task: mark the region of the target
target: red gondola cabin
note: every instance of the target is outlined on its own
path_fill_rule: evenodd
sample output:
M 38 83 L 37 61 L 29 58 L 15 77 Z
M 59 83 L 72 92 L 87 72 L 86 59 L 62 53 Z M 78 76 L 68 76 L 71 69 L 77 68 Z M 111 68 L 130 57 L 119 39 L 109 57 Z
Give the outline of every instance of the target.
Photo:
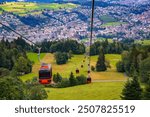
M 92 81 L 91 77 L 89 75 L 87 78 L 87 84 L 91 83 Z
M 39 83 L 42 84 L 50 84 L 52 80 L 52 66 L 50 64 L 46 64 L 44 62 L 41 66 L 41 67 L 39 71 Z
M 78 73 L 80 72 L 78 68 L 76 70 L 76 74 L 80 74 Z

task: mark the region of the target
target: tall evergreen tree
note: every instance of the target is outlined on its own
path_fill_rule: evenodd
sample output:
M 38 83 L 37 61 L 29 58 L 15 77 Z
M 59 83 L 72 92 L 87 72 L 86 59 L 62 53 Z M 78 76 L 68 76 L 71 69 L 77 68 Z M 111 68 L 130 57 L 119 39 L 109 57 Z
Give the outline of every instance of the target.
M 103 48 L 101 46 L 99 55 L 98 60 L 96 66 L 96 70 L 99 71 L 106 71 L 107 69 L 106 65 L 105 64 L 105 56 L 103 50 Z
M 122 92 L 121 98 L 124 100 L 140 100 L 142 97 L 142 90 L 138 81 L 138 79 L 136 73 L 134 73 L 134 76 L 132 80 L 130 82 L 128 79 L 127 83 L 126 83 L 124 88 Z
M 69 79 L 71 87 L 72 86 L 73 86 L 77 85 L 77 80 L 74 76 L 72 72 L 71 73 Z
M 54 74 L 53 79 L 54 82 L 57 83 L 62 81 L 62 78 L 60 74 L 58 73 L 56 74 Z
M 134 73 L 135 69 L 136 71 L 135 66 L 133 62 L 130 67 L 130 76 L 133 77 Z
M 148 58 L 143 60 L 140 64 L 140 70 L 139 68 L 140 74 L 140 78 L 141 82 L 146 83 L 149 81 L 150 73 L 150 57 L 148 57 Z

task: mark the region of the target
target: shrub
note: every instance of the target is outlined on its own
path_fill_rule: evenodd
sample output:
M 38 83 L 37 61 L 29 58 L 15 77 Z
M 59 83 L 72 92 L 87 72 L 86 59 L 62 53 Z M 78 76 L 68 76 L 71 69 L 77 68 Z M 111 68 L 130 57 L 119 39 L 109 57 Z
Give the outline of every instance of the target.
M 62 76 L 58 73 L 56 74 L 54 74 L 53 79 L 54 82 L 57 83 L 62 81 Z
M 140 71 L 139 69 L 140 73 L 140 78 L 141 82 L 145 83 L 149 81 L 150 75 L 150 57 L 148 57 L 148 58 L 143 60 L 140 64 Z
M 123 91 L 122 89 L 122 93 L 121 98 L 124 100 L 140 100 L 142 97 L 142 89 L 139 82 L 138 83 L 138 78 L 136 74 L 134 74 L 133 79 L 130 81 L 128 80 L 125 85 Z
M 57 84 L 57 87 L 60 88 L 65 88 L 70 86 L 70 83 L 68 79 L 67 78 L 63 78 L 62 81 Z
M 63 52 L 64 53 L 58 52 L 56 52 L 55 55 L 56 62 L 58 65 L 65 64 L 66 64 L 67 60 L 68 62 L 68 57 L 67 53 Z
M 30 61 L 24 57 L 22 55 L 21 58 L 20 56 L 14 66 L 14 69 L 20 74 L 26 74 L 31 72 L 32 70 L 32 65 L 31 61 Z
M 25 86 L 26 84 L 26 92 L 25 90 L 26 94 L 26 97 L 24 98 L 31 100 L 40 100 L 47 99 L 48 96 L 46 90 L 45 90 L 43 85 L 39 84 L 39 83 L 36 77 L 35 77 L 31 80 L 26 81 Z
M 88 83 L 87 82 L 87 78 L 83 75 L 75 77 L 77 78 L 78 82 L 79 85 L 84 84 Z
M 116 68 L 117 66 L 117 71 L 120 72 L 125 72 L 123 63 L 124 62 L 120 61 L 118 63 L 117 61 Z
M 0 68 L 0 77 L 8 76 L 10 73 L 10 71 L 8 69 L 4 68 Z
M 74 86 L 78 84 L 78 82 L 76 78 L 74 76 L 72 72 L 71 73 L 69 79 L 71 87 L 72 86 Z
M 23 100 L 26 95 L 25 94 L 25 90 L 23 82 L 18 78 L 17 77 L 5 76 L 6 77 L 1 77 L 0 80 L 0 100 Z

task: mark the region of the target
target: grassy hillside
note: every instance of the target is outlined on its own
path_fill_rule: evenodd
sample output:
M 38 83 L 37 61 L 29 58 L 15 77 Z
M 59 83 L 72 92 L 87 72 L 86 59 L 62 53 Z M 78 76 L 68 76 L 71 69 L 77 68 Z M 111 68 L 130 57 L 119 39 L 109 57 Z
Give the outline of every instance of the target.
M 27 53 L 28 58 L 35 63 L 36 63 L 40 60 L 38 60 L 38 56 L 37 53 Z M 43 58 L 46 54 L 45 53 L 41 53 L 40 55 L 40 59 L 44 59 Z
M 106 72 L 96 72 L 96 71 L 91 73 L 91 78 L 92 76 L 93 83 L 85 85 L 78 86 L 66 88 L 46 88 L 48 95 L 48 100 L 66 100 L 68 99 L 73 100 L 77 99 L 78 100 L 80 99 L 85 100 L 83 99 L 95 100 L 100 99 L 98 100 L 116 99 L 120 99 L 120 95 L 125 82 L 127 78 L 124 74 L 120 73 L 119 74 L 116 70 L 115 64 L 121 59 L 121 56 L 116 54 L 107 54 L 106 57 L 107 60 L 109 60 L 112 68 L 107 70 Z M 51 63 L 53 68 L 53 74 L 58 72 L 65 78 L 69 77 L 69 75 L 71 71 L 74 72 L 74 76 L 75 74 L 76 76 L 75 71 L 77 67 L 80 69 L 80 73 L 86 75 L 87 75 L 87 63 L 83 63 L 84 57 L 83 55 L 74 55 L 74 56 L 67 64 L 63 65 L 56 65 L 53 54 L 42 54 L 43 58 L 43 62 L 47 63 Z M 33 69 L 31 74 L 28 74 L 20 78 L 24 81 L 31 79 L 36 76 L 37 78 L 38 74 L 38 71 L 40 67 L 40 63 L 37 60 L 37 55 L 34 53 L 29 53 L 27 54 L 30 59 L 35 61 L 35 64 L 33 65 Z M 91 60 L 91 64 L 94 65 L 96 64 L 97 58 L 99 56 L 92 56 Z M 81 64 L 85 65 L 84 66 L 84 68 L 80 68 Z
M 67 88 L 58 89 L 54 88 L 46 89 L 48 92 L 48 100 L 116 100 L 120 99 L 120 95 L 123 87 L 124 86 L 124 82 L 96 82 L 98 83 L 93 83 L 91 84 L 78 86 Z
M 38 58 L 37 53 L 27 53 L 28 58 L 33 62 L 34 62 L 33 68 L 34 70 L 34 67 L 38 66 L 36 65 L 40 66 L 40 64 Z M 38 70 L 39 68 L 35 71 L 32 70 L 32 73 L 22 76 L 21 77 L 22 80 L 24 81 L 34 78 L 32 77 L 37 77 L 38 75 Z M 46 54 L 45 53 L 41 53 L 40 56 L 41 61 Z
M 100 20 L 104 22 L 105 23 L 112 22 L 116 22 L 117 20 L 111 16 L 107 15 L 102 15 L 104 16 L 100 16 Z
M 51 10 L 65 9 L 74 8 L 78 6 L 76 5 L 71 3 L 63 4 L 54 3 L 48 4 L 43 4 L 45 3 L 41 4 L 34 3 L 22 2 L 8 2 L 8 3 L 0 5 L 0 9 L 2 8 L 4 10 L 8 12 L 12 12 L 19 15 L 34 14 L 38 14 L 42 12 L 40 11 L 46 9 Z
M 146 45 L 150 45 L 150 40 L 146 40 L 146 38 L 144 41 L 138 40 L 134 42 L 136 43 Z
M 117 26 L 123 24 L 125 24 L 125 22 L 110 22 L 108 23 L 104 23 L 102 26 L 106 27 L 111 26 Z
M 86 75 L 87 77 L 87 73 L 88 65 L 87 66 L 88 61 L 84 59 L 84 56 L 82 55 L 74 55 L 71 60 L 69 60 L 67 64 L 61 65 L 57 65 L 54 59 L 54 55 L 52 54 L 46 54 L 43 59 L 42 61 L 46 63 L 51 63 L 53 68 L 53 74 L 57 73 L 58 71 L 63 77 L 67 78 L 68 76 L 69 78 L 70 72 L 73 72 L 75 76 L 76 75 L 75 71 L 77 67 L 80 71 L 80 74 Z M 107 54 L 106 56 L 106 60 L 110 61 L 111 69 L 109 69 L 105 72 L 97 72 L 95 71 L 91 73 L 92 78 L 96 80 L 126 80 L 127 77 L 123 74 L 116 71 L 116 64 L 121 58 L 121 56 L 116 54 Z M 35 54 L 34 53 L 32 57 L 32 53 L 29 53 L 28 55 L 31 60 L 33 60 L 35 58 L 34 62 L 35 60 L 37 63 L 33 65 L 33 67 L 32 74 L 23 76 L 22 78 L 23 80 L 28 79 L 32 79 L 32 76 L 38 76 L 38 71 L 40 67 L 40 63 L 36 61 L 38 61 L 37 55 Z M 92 56 L 91 59 L 91 63 L 94 67 L 96 64 L 96 63 L 98 56 Z M 81 69 L 81 65 L 84 65 L 83 69 L 82 67 Z M 85 60 L 85 62 L 82 61 Z M 30 78 L 28 77 L 31 76 Z
M 125 22 L 120 22 L 116 19 L 111 16 L 107 15 L 102 15 L 104 16 L 100 16 L 100 20 L 103 22 L 102 26 L 104 27 L 113 26 L 117 26 L 123 24 L 125 24 Z

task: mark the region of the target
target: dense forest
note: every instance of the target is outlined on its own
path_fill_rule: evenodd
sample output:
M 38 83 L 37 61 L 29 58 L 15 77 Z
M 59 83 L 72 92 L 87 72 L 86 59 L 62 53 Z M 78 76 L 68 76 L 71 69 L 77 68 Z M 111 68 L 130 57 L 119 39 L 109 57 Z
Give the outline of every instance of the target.
M 128 75 L 130 77 L 126 83 L 122 92 L 121 98 L 125 100 L 138 100 L 142 99 L 149 100 L 150 98 L 150 48 L 149 44 L 148 46 L 137 45 L 133 45 L 128 51 L 123 51 L 121 55 L 122 55 L 122 60 L 117 63 L 116 68 L 117 66 L 117 71 L 120 72 L 126 73 L 126 75 Z M 142 82 L 145 86 L 145 88 L 142 88 L 141 84 Z
M 37 80 L 28 81 L 24 82 L 19 78 L 17 77 L 20 75 L 26 74 L 31 72 L 32 68 L 32 63 L 27 57 L 26 52 L 24 48 L 26 48 L 26 45 L 24 45 L 20 46 L 19 43 L 20 40 L 16 40 L 12 42 L 10 42 L 2 40 L 0 43 L 0 87 L 1 85 L 0 92 L 0 99 L 7 100 L 20 100 L 25 99 L 29 100 L 36 99 L 46 99 L 47 97 L 46 91 L 41 87 L 44 87 L 36 82 Z M 26 44 L 29 46 L 27 43 L 23 43 Z
M 43 41 L 41 44 L 41 48 L 42 48 L 41 52 L 49 52 L 53 53 L 58 52 L 67 52 L 72 51 L 73 54 L 81 54 L 85 53 L 85 48 L 84 44 L 81 44 L 74 40 L 69 40 L 65 41 L 53 41 L 55 42 Z
M 133 45 L 130 49 L 129 51 L 123 51 L 121 55 L 122 55 L 122 61 L 118 62 L 117 65 L 117 70 L 120 72 L 125 72 L 127 75 L 132 77 L 133 76 L 135 71 L 137 72 L 137 73 L 140 77 L 141 82 L 146 83 L 149 81 L 150 75 L 150 46 L 147 46 Z
M 125 50 L 129 50 L 129 49 L 132 45 L 132 43 L 128 44 L 130 43 L 127 43 L 119 41 L 114 41 L 111 43 L 110 44 L 106 38 L 105 40 L 101 41 L 97 41 L 93 44 L 92 45 L 90 49 L 90 53 L 91 57 L 93 55 L 98 55 L 101 47 L 102 47 L 105 54 L 120 54 Z
M 17 40 L 16 42 L 16 40 L 12 42 L 8 42 L 6 39 L 6 41 L 2 40 L 0 43 L 0 68 L 5 68 L 9 70 L 14 70 L 18 72 L 19 73 L 24 73 L 26 74 L 31 72 L 32 70 L 32 63 L 27 57 L 26 52 L 24 48 L 25 48 L 25 44 L 27 43 L 23 44 L 22 48 L 20 45 L 19 47 L 19 41 L 21 40 Z

